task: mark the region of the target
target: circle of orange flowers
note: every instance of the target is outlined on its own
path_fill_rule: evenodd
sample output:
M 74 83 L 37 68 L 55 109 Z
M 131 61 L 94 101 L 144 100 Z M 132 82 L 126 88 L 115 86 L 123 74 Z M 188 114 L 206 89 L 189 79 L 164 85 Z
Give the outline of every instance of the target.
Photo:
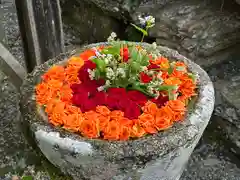
M 39 106 L 43 106 L 48 116 L 48 119 L 51 124 L 55 126 L 60 126 L 67 130 L 79 133 L 84 136 L 90 138 L 101 138 L 101 131 L 104 135 L 103 138 L 107 140 L 127 140 L 130 138 L 138 138 L 148 134 L 154 134 L 161 130 L 169 128 L 177 121 L 183 120 L 186 110 L 186 103 L 190 97 L 196 95 L 196 85 L 191 78 L 187 75 L 187 71 L 177 71 L 177 67 L 186 68 L 186 65 L 182 62 L 176 62 L 175 67 L 171 75 L 164 71 L 162 75 L 165 84 L 172 85 L 178 85 L 181 96 L 176 100 L 169 100 L 163 107 L 158 108 L 156 104 L 150 101 L 145 104 L 142 108 L 143 113 L 137 119 L 131 120 L 125 117 L 123 112 L 119 110 L 110 111 L 107 106 L 97 106 L 95 111 L 92 110 L 84 113 L 82 113 L 80 109 L 72 104 L 72 91 L 70 87 L 72 84 L 81 83 L 78 78 L 78 71 L 83 65 L 85 60 L 86 60 L 95 53 L 91 50 L 87 50 L 76 57 L 74 56 L 70 58 L 65 66 L 56 65 L 50 68 L 42 77 L 42 82 L 36 86 L 36 101 Z M 168 66 L 168 60 L 162 57 L 160 61 L 156 61 L 157 64 L 164 67 Z

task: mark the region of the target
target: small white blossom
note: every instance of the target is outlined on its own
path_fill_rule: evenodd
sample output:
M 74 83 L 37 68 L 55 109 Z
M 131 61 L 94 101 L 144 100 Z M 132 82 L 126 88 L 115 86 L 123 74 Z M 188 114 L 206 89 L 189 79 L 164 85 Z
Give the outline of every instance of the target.
M 150 28 L 154 26 L 155 24 L 155 18 L 152 16 L 147 16 L 144 18 L 143 18 L 140 16 L 138 16 L 138 18 L 140 22 L 141 25 L 146 26 L 148 27 L 146 28 Z
M 146 55 L 147 54 L 147 50 L 145 49 L 143 49 L 141 50 L 142 54 Z
M 152 75 L 154 75 L 155 71 L 151 71 L 151 70 L 146 73 L 151 76 Z
M 114 32 L 112 32 L 110 36 L 114 38 L 118 37 L 116 36 L 118 35 Z
M 156 42 L 153 42 L 152 45 L 153 49 L 156 49 L 157 47 L 157 46 Z
M 104 58 L 104 62 L 107 64 L 109 64 L 112 60 L 113 56 L 111 54 L 107 54 Z
M 93 80 L 94 80 L 95 76 L 95 70 L 88 69 L 87 71 L 88 71 L 90 79 Z
M 154 88 L 152 86 L 148 86 L 147 89 L 147 90 L 150 94 L 154 94 Z
M 114 79 L 115 75 L 113 69 L 109 67 L 107 68 L 106 69 L 106 77 L 109 79 Z
M 107 39 L 108 42 L 114 41 L 117 36 L 118 35 L 114 32 L 113 31 Z
M 152 25 L 154 26 L 155 24 L 155 18 L 152 16 L 149 16 L 145 17 L 147 24 Z
M 117 68 L 116 73 L 117 75 L 123 78 L 127 77 L 126 76 L 125 70 L 122 68 Z
M 162 79 L 162 72 L 160 70 L 157 75 L 158 80 L 159 79 Z
M 99 86 L 97 89 L 99 92 L 104 90 L 106 88 L 103 86 Z
M 156 94 L 155 99 L 158 99 L 160 95 L 160 92 L 158 91 L 156 91 L 155 94 L 155 96 Z
M 111 85 L 111 83 L 108 79 L 107 81 L 106 79 L 105 86 L 107 86 L 107 87 Z
M 138 18 L 140 22 L 141 25 L 145 26 L 146 24 L 146 19 L 141 17 L 139 14 Z
M 149 69 L 145 66 L 142 66 L 140 67 L 141 71 L 147 71 Z

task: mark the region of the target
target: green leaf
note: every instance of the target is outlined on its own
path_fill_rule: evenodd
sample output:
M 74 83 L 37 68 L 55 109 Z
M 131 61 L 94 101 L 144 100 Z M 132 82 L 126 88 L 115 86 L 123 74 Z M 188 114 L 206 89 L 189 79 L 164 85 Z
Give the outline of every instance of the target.
M 194 83 L 196 83 L 196 79 L 197 79 L 195 75 L 191 73 L 188 73 L 188 76 L 192 79 Z
M 23 180 L 33 180 L 33 177 L 31 176 L 24 176 L 20 179 Z
M 173 73 L 174 69 L 172 65 L 170 63 L 170 66 L 168 70 L 168 73 L 169 75 Z
M 176 98 L 175 93 L 174 95 L 173 91 L 169 90 L 168 93 L 169 100 L 175 100 Z
M 177 66 L 176 69 L 178 71 L 184 71 L 185 69 L 185 68 L 181 66 Z
M 120 51 L 120 46 L 119 45 L 115 45 L 115 46 L 110 47 L 102 50 L 101 52 L 104 54 L 110 54 L 115 55 L 119 55 Z
M 141 32 L 142 32 L 144 36 L 148 36 L 148 32 L 145 30 L 139 27 L 134 24 L 131 23 L 131 25 Z
M 177 89 L 179 87 L 176 85 L 161 85 L 161 86 L 157 88 L 157 90 L 162 91 L 172 91 Z
M 141 59 L 141 64 L 142 66 L 146 66 L 149 65 L 149 58 L 150 60 L 149 56 L 145 55 L 143 55 Z
M 96 65 L 98 70 L 99 68 L 100 72 L 104 72 L 106 67 L 106 65 L 104 61 L 104 60 L 97 58 L 93 59 L 92 58 L 92 63 L 93 61 Z
M 138 72 L 140 68 L 140 64 L 136 63 L 138 62 L 133 61 L 131 62 L 130 63 L 130 69 L 131 73 L 137 73 Z
M 132 48 L 130 52 L 130 56 L 132 60 L 137 61 L 138 57 L 139 57 L 139 53 L 137 49 L 135 48 L 136 47 Z
M 147 96 L 154 97 L 156 97 L 154 95 L 149 93 L 146 89 L 146 86 L 142 85 L 135 85 L 135 84 L 130 88 L 128 89 L 132 90 L 136 90 L 141 92 L 147 95 Z

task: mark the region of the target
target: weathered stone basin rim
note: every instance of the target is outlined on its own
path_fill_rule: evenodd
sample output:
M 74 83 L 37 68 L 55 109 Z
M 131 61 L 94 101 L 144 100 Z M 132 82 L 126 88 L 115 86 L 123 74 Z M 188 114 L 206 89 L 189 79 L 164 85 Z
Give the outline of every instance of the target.
M 177 179 L 188 159 L 190 155 L 200 138 L 210 119 L 214 106 L 214 90 L 212 82 L 205 71 L 199 66 L 180 54 L 176 51 L 166 47 L 158 46 L 160 53 L 169 59 L 182 61 L 186 63 L 191 71 L 199 75 L 199 96 L 197 101 L 193 110 L 189 112 L 183 122 L 175 124 L 172 128 L 154 135 L 151 135 L 134 140 L 124 141 L 108 141 L 92 139 L 88 139 L 64 130 L 60 128 L 56 128 L 50 125 L 45 121 L 42 113 L 35 103 L 35 86 L 40 82 L 40 78 L 52 65 L 64 62 L 71 56 L 83 51 L 84 50 L 93 47 L 106 44 L 107 43 L 99 43 L 97 44 L 92 44 L 76 50 L 72 52 L 68 52 L 48 61 L 40 66 L 36 67 L 32 73 L 27 76 L 21 88 L 21 100 L 20 104 L 24 123 L 28 124 L 33 136 L 36 141 L 38 146 L 45 156 L 55 165 L 61 168 L 63 172 L 71 174 L 76 179 L 80 177 L 104 179 L 108 180 L 114 177 L 118 177 L 122 176 L 133 177 L 132 173 L 144 180 L 148 177 L 153 177 L 173 178 Z M 147 49 L 151 46 L 146 43 L 139 44 Z M 180 164 L 178 158 L 182 158 L 185 157 Z M 158 172 L 152 167 L 158 167 Z

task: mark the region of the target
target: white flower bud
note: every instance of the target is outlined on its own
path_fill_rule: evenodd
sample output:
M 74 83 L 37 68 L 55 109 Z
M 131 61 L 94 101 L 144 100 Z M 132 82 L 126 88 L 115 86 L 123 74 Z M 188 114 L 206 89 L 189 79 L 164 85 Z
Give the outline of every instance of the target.
M 99 92 L 104 90 L 104 86 L 99 86 L 97 89 Z
M 153 42 L 152 45 L 153 49 L 156 49 L 157 47 L 157 46 L 156 42 Z

